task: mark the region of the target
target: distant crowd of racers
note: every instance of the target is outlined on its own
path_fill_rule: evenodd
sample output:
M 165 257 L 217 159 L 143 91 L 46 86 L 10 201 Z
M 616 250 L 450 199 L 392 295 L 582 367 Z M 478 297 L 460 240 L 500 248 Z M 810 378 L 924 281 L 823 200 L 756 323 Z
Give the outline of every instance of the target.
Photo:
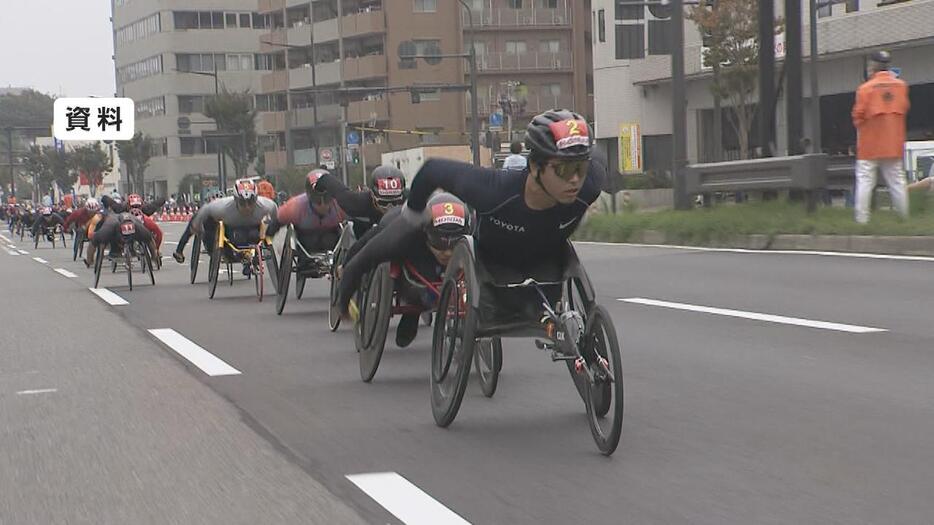
M 179 263 L 185 263 L 185 247 L 193 235 L 201 239 L 207 252 L 215 245 L 220 223 L 224 237 L 235 246 L 250 246 L 270 238 L 287 226 L 304 249 L 297 251 L 297 268 L 308 262 L 308 254 L 334 251 L 343 227 L 350 221 L 357 241 L 334 270 L 339 297 L 333 307 L 344 318 L 354 318 L 360 313 L 355 298 L 365 276 L 383 263 L 392 262 L 410 269 L 426 282 L 441 282 L 458 243 L 468 235 L 473 239 L 480 278 L 480 316 L 488 320 L 541 318 L 544 298 L 553 306 L 561 300 L 561 286 L 568 255 L 569 238 L 601 191 L 606 175 L 606 163 L 592 158 L 593 138 L 585 119 L 569 110 L 552 110 L 534 118 L 527 127 L 528 166 L 521 170 L 496 170 L 443 159 L 428 159 L 408 187 L 400 169 L 382 165 L 371 172 L 366 189 L 351 190 L 324 168 L 308 172 L 304 192 L 283 201 L 270 188 L 246 178 L 235 181 L 233 196 L 217 196 L 195 211 L 171 256 Z M 40 236 L 59 230 L 73 231 L 89 240 L 84 262 L 90 267 L 100 244 L 118 253 L 122 222 L 133 221 L 133 239 L 150 249 L 153 261 L 161 261 L 163 232 L 152 217 L 166 206 L 163 200 L 145 201 L 137 194 L 89 199 L 75 210 L 52 207 L 9 206 L 5 211 L 11 230 L 25 229 Z M 415 310 L 402 314 L 396 332 L 396 345 L 405 347 L 415 338 L 420 314 Z M 438 305 L 438 289 L 432 288 L 402 299 L 429 312 Z M 607 361 L 593 352 L 582 352 L 580 365 L 594 370 L 594 376 L 606 377 Z M 503 281 L 516 282 L 531 278 L 550 285 L 534 289 L 487 286 Z M 250 277 L 251 265 L 244 260 L 242 273 Z

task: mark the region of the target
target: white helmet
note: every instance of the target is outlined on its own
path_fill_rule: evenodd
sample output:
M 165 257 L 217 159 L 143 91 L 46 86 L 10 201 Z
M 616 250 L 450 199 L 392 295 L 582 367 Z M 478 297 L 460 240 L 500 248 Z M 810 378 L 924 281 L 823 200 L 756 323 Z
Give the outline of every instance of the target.
M 91 211 L 95 211 L 99 210 L 101 206 L 99 201 L 97 199 L 93 198 L 89 198 L 85 203 L 85 207 Z

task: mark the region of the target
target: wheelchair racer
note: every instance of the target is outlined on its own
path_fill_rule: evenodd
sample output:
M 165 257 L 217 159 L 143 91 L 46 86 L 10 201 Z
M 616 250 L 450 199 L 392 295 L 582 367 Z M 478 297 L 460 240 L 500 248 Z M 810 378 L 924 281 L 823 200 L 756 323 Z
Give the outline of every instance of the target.
M 161 262 L 161 249 L 163 237 L 163 232 L 156 222 L 151 218 L 150 214 L 145 213 L 150 210 L 155 211 L 152 206 L 145 207 L 142 197 L 137 194 L 130 194 L 127 198 L 127 202 L 130 212 L 142 222 L 147 230 L 152 234 L 156 251 L 154 257 L 159 263 L 156 263 L 157 268 Z
M 391 225 L 399 220 L 402 210 L 391 210 L 379 225 L 362 237 L 355 246 L 362 246 L 356 254 L 344 268 L 340 283 L 338 307 L 345 312 L 364 275 L 384 262 L 391 261 L 409 265 L 423 278 L 429 282 L 439 282 L 452 255 L 453 247 L 459 239 L 471 231 L 470 213 L 463 201 L 448 193 L 438 193 L 430 198 L 424 211 L 420 215 L 417 228 L 404 229 L 401 235 L 392 235 Z M 403 314 L 396 331 L 396 344 L 400 347 L 406 347 L 417 336 L 419 313 Z M 428 310 L 434 309 L 438 299 L 437 295 L 429 289 L 423 291 L 409 287 L 400 291 L 406 303 L 419 305 Z
M 116 199 L 109 199 L 105 196 L 101 199 L 105 202 L 110 201 L 109 206 L 110 210 L 106 215 L 100 214 L 94 217 L 103 217 L 95 226 L 89 225 L 89 229 L 94 227 L 93 235 L 89 239 L 87 256 L 84 260 L 86 266 L 90 268 L 94 265 L 98 247 L 102 245 L 110 245 L 110 255 L 121 253 L 121 245 L 123 238 L 121 226 L 124 222 L 132 222 L 134 226 L 133 239 L 149 249 L 150 255 L 154 257 L 157 251 L 152 234 L 145 226 L 141 220 L 131 213 L 127 213 L 121 200 Z
M 51 207 L 43 206 L 39 210 L 34 219 L 31 230 L 34 238 L 40 235 L 44 235 L 48 236 L 54 233 L 54 227 L 57 225 L 63 225 L 64 221 L 59 213 L 54 213 Z
M 590 162 L 593 146 L 590 129 L 583 117 L 569 110 L 551 110 L 534 117 L 527 127 L 525 141 L 530 152 L 528 168 L 522 171 L 499 171 L 442 159 L 429 159 L 418 172 L 413 182 L 408 201 L 401 214 L 402 220 L 394 221 L 383 234 L 389 241 L 404 237 L 406 229 L 416 229 L 430 194 L 438 188 L 451 192 L 477 211 L 478 221 L 476 249 L 478 279 L 481 284 L 481 319 L 500 322 L 541 318 L 541 299 L 533 288 L 502 288 L 494 285 L 520 282 L 530 277 L 540 282 L 558 282 L 562 280 L 567 260 L 567 241 L 600 193 L 606 174 L 606 166 Z M 542 287 L 549 301 L 555 305 L 561 294 L 560 284 Z
M 320 178 L 329 172 L 322 169 L 316 169 L 307 174 L 305 182 L 305 192 L 290 199 L 278 209 L 275 219 L 270 225 L 268 232 L 271 237 L 282 226 L 290 224 L 294 227 L 299 243 L 310 253 L 318 253 L 333 250 L 339 238 L 341 224 L 345 218 L 345 214 L 335 200 L 319 183 Z M 298 250 L 299 261 L 303 261 L 306 257 L 302 250 Z
M 326 172 L 321 176 L 317 184 L 326 192 L 333 196 L 339 206 L 348 216 L 354 220 L 354 231 L 359 239 L 369 228 L 378 224 L 387 211 L 402 204 L 405 200 L 405 178 L 403 173 L 393 166 L 383 165 L 374 169 L 371 175 L 372 181 L 368 190 L 358 191 L 353 191 L 349 189 L 335 177 Z
M 277 209 L 275 202 L 264 197 L 258 196 L 255 184 L 250 179 L 240 179 L 236 181 L 234 195 L 213 200 L 199 211 L 191 221 L 191 231 L 204 239 L 205 246 L 213 246 L 218 224 L 223 221 L 225 229 L 225 236 L 234 246 L 241 247 L 258 243 L 263 225 L 267 218 L 276 215 Z M 248 277 L 251 273 L 250 261 L 243 261 L 243 274 Z

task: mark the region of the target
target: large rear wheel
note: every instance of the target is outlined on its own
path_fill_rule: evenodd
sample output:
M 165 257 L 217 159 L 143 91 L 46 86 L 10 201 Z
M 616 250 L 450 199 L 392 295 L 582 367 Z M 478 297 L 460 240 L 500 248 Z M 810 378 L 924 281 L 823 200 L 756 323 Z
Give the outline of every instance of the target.
M 370 382 L 377 371 L 384 349 L 390 321 L 393 298 L 393 280 L 389 271 L 389 263 L 383 263 L 370 273 L 363 304 L 359 305 L 360 311 L 358 337 L 354 340 L 358 342 L 359 362 L 361 378 L 364 382 Z
M 94 271 L 94 282 L 93 287 L 98 288 L 101 275 L 104 255 L 104 244 L 99 244 L 96 249 L 96 253 Z
M 202 253 L 202 235 L 195 235 L 193 238 L 193 242 L 189 264 L 190 264 L 190 283 L 194 284 L 196 280 L 198 270 L 200 253 Z
M 132 291 L 133 287 L 133 270 L 132 266 L 133 256 L 133 240 L 125 240 L 123 244 L 123 256 L 128 282 L 129 290 Z
M 449 426 L 457 416 L 467 385 L 476 341 L 474 337 L 477 327 L 477 312 L 471 305 L 474 294 L 479 291 L 472 288 L 476 282 L 472 255 L 466 242 L 459 242 L 455 249 L 446 271 L 440 295 L 439 306 L 433 331 L 430 378 L 432 412 L 437 425 L 443 427 Z
M 258 301 L 262 302 L 264 294 L 265 270 L 265 263 L 263 257 L 261 244 L 257 244 L 254 256 L 254 260 L 252 261 L 253 271 L 253 277 L 255 280 L 255 285 Z

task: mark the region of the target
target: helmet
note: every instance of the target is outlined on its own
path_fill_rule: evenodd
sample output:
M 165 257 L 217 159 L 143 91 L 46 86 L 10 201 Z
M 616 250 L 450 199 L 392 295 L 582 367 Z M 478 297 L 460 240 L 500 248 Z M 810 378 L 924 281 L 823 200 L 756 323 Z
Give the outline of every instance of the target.
M 255 202 L 257 199 L 257 194 L 256 187 L 253 181 L 249 179 L 238 179 L 235 184 L 235 189 L 234 196 L 239 201 L 244 201 Z
M 438 250 L 450 250 L 461 237 L 471 232 L 471 217 L 468 209 L 464 202 L 449 193 L 439 192 L 430 198 L 425 209 L 426 220 L 425 231 L 429 245 Z
M 41 215 L 46 216 L 50 216 L 52 213 L 52 209 L 49 207 L 42 207 L 40 210 Z
M 871 54 L 870 59 L 872 61 L 881 64 L 888 64 L 891 60 L 891 54 L 887 51 L 883 50 L 879 50 Z
M 143 200 L 141 196 L 137 194 L 130 194 L 127 199 L 129 207 L 132 208 L 142 207 L 143 203 Z
M 101 206 L 98 200 L 94 198 L 89 198 L 85 203 L 85 207 L 91 211 L 95 211 L 99 210 Z
M 325 174 L 330 173 L 326 170 L 322 169 L 315 169 L 308 173 L 305 180 L 305 191 L 308 197 L 309 201 L 317 201 L 319 202 L 328 197 L 328 192 L 323 187 L 318 189 L 317 184 L 318 180 Z
M 384 165 L 378 167 L 373 170 L 372 175 L 371 191 L 378 205 L 383 206 L 391 206 L 400 204 L 404 201 L 405 183 L 405 178 L 401 170 L 389 165 Z
M 589 159 L 593 146 L 593 141 L 589 127 L 584 117 L 572 111 L 561 109 L 547 111 L 533 118 L 526 128 L 525 143 L 530 152 L 530 157 L 538 163 L 549 159 L 572 160 L 584 160 Z

